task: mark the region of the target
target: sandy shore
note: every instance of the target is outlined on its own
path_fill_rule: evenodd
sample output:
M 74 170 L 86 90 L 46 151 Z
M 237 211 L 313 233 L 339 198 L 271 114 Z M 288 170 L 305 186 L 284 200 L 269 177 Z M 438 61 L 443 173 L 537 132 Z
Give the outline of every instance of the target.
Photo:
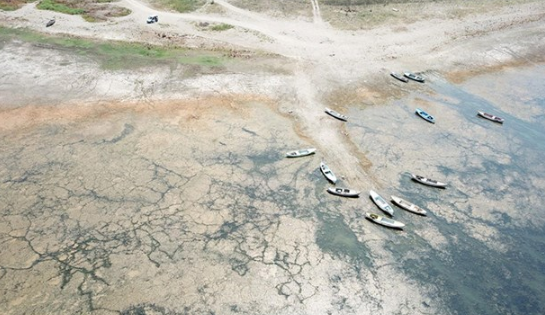
M 425 85 L 398 86 L 389 76 L 390 71 L 417 70 L 433 80 L 461 81 L 475 74 L 507 66 L 544 61 L 545 2 L 512 5 L 460 18 L 437 17 L 408 24 L 383 25 L 367 30 L 338 30 L 323 20 L 317 0 L 309 3 L 310 18 L 281 18 L 243 10 L 221 0 L 214 1 L 222 14 L 158 12 L 140 1 L 122 0 L 118 4 L 134 11 L 130 16 L 103 23 L 86 23 L 81 17 L 36 10 L 33 3 L 15 12 L 0 12 L 0 23 L 7 27 L 23 27 L 58 35 L 72 35 L 98 39 L 146 42 L 162 45 L 186 45 L 194 48 L 246 50 L 268 56 L 265 63 L 246 61 L 246 66 L 217 73 L 187 76 L 187 69 L 162 66 L 132 70 L 104 70 L 88 58 L 19 42 L 4 43 L 0 52 L 0 132 L 4 140 L 2 177 L 0 203 L 3 220 L 0 224 L 2 251 L 13 254 L 0 257 L 0 280 L 6 289 L 0 302 L 1 314 L 33 313 L 45 309 L 50 313 L 151 313 L 168 314 L 177 312 L 230 314 L 452 314 L 443 307 L 437 283 L 418 284 L 400 269 L 393 252 L 386 250 L 390 243 L 415 245 L 413 235 L 368 228 L 361 215 L 361 199 L 344 203 L 318 193 L 327 187 L 316 167 L 323 158 L 347 186 L 368 186 L 378 189 L 395 184 L 402 166 L 391 164 L 387 178 L 376 178 L 380 158 L 363 150 L 360 143 L 370 135 L 358 132 L 350 137 L 346 125 L 323 114 L 324 107 L 331 107 L 343 112 L 381 103 L 416 92 L 429 92 Z M 423 222 L 417 233 L 441 253 L 448 239 L 430 223 Z M 282 152 L 307 145 L 317 147 L 319 155 L 297 161 L 283 159 Z M 236 27 L 223 32 L 204 31 L 195 25 L 200 22 L 226 23 Z M 159 24 L 145 25 L 145 18 L 154 12 L 160 16 Z M 430 209 L 449 220 L 457 219 L 437 206 Z M 495 236 L 495 231 L 481 227 L 481 240 Z M 58 22 L 47 30 L 43 24 L 54 15 Z M 423 248 L 406 256 L 426 255 Z M 384 130 L 383 143 L 392 142 Z

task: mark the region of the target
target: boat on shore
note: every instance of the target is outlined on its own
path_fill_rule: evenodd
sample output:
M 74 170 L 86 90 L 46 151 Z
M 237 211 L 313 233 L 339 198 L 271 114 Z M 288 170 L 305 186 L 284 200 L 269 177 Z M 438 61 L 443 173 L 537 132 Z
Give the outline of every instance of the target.
M 404 75 L 405 77 L 414 81 L 421 82 L 419 83 L 424 83 L 425 81 L 425 79 L 421 76 L 411 72 L 405 72 Z
M 344 197 L 348 197 L 355 198 L 359 197 L 360 193 L 360 191 L 350 189 L 346 188 L 335 187 L 331 187 L 326 190 L 331 194 Z
M 328 108 L 325 108 L 325 112 L 333 117 L 343 121 L 347 121 L 348 117 L 338 112 Z
M 413 180 L 425 185 L 440 188 L 446 188 L 447 184 L 445 183 L 439 182 L 435 180 L 424 177 L 419 175 L 411 174 L 411 176 Z
M 408 81 L 408 79 L 404 76 L 401 74 L 399 74 L 395 72 L 391 72 L 390 75 L 396 79 L 405 83 L 409 82 Z
M 333 172 L 332 172 L 326 164 L 322 161 L 320 164 L 320 169 L 323 174 L 326 178 L 327 179 L 334 184 L 337 182 L 337 179 Z
M 426 216 L 427 214 L 426 210 L 425 210 L 420 207 L 401 198 L 392 195 L 391 198 L 394 204 L 398 205 L 401 208 L 408 211 L 419 215 Z
M 502 124 L 503 124 L 504 120 L 503 118 L 487 113 L 486 112 L 478 111 L 478 115 L 482 117 L 491 121 L 496 122 Z
M 366 213 L 365 215 L 367 219 L 384 226 L 397 229 L 402 229 L 406 225 L 405 224 L 395 220 L 371 213 Z
M 308 148 L 310 149 L 304 149 L 291 151 L 286 153 L 286 157 L 291 158 L 301 157 L 311 155 L 315 153 L 317 149 L 313 148 Z
M 435 119 L 434 117 L 423 110 L 419 108 L 416 108 L 416 114 L 418 115 L 425 120 L 429 122 L 434 124 L 435 123 Z
M 370 190 L 370 197 L 373 201 L 382 211 L 391 216 L 393 216 L 394 212 L 394 209 L 388 204 L 384 198 L 383 198 L 373 190 Z

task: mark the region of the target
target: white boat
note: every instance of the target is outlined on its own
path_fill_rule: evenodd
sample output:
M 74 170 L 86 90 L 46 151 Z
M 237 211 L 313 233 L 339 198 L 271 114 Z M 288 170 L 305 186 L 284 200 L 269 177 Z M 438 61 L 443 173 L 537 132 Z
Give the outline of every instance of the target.
M 382 211 L 391 216 L 393 216 L 394 212 L 394 210 L 386 201 L 386 200 L 379 195 L 374 191 L 370 189 L 370 197 L 373 201 Z
M 317 149 L 313 148 L 308 148 L 310 149 L 304 149 L 291 151 L 286 153 L 286 157 L 291 158 L 301 157 L 311 155 L 315 153 Z
M 411 72 L 405 72 L 404 75 L 406 78 L 422 83 L 426 82 L 425 81 L 425 79 L 421 76 Z
M 408 82 L 408 79 L 401 74 L 399 74 L 395 72 L 391 72 L 390 75 L 398 80 L 399 80 L 406 83 Z
M 327 189 L 328 192 L 332 194 L 344 197 L 351 197 L 356 198 L 354 197 L 359 197 L 360 191 L 350 189 L 346 188 L 335 187 L 331 187 Z
M 478 115 L 484 118 L 495 122 L 502 123 L 504 122 L 504 119 L 500 117 L 484 112 L 480 111 L 478 111 Z
M 439 182 L 435 180 L 424 177 L 419 175 L 411 174 L 413 180 L 414 180 L 425 185 L 441 188 L 446 188 L 447 184 L 445 183 Z
M 328 180 L 334 184 L 337 182 L 337 179 L 333 172 L 329 169 L 329 167 L 322 161 L 320 164 L 320 169 L 324 175 Z
M 406 225 L 405 224 L 395 220 L 381 216 L 376 214 L 366 213 L 365 215 L 367 219 L 368 219 L 376 223 L 387 227 L 399 229 L 404 229 L 402 228 Z
M 338 119 L 343 121 L 347 121 L 347 116 L 344 115 L 331 109 L 327 108 L 325 108 L 325 112 L 333 117 L 337 118 Z
M 422 208 L 403 199 L 392 195 L 391 198 L 393 202 L 401 208 L 410 212 L 424 216 L 427 214 L 426 210 L 422 209 Z

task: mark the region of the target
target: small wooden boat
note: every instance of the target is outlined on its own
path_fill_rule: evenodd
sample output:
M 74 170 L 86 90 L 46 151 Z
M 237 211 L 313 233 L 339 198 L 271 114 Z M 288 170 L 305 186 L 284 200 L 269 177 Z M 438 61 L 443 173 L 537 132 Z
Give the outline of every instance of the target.
M 425 81 L 425 79 L 421 76 L 411 72 L 405 72 L 404 75 L 406 78 L 422 83 L 426 82 Z
M 494 115 L 480 111 L 478 111 L 478 115 L 486 119 L 499 123 L 503 123 L 504 121 L 504 119 Z
M 426 216 L 427 212 L 423 209 L 414 204 L 411 203 L 401 198 L 392 195 L 391 198 L 393 202 L 401 208 L 410 212 L 424 216 Z
M 55 19 L 52 19 L 48 21 L 46 25 L 46 27 L 49 27 L 53 25 L 54 23 L 55 25 Z
M 347 121 L 347 116 L 344 115 L 331 109 L 327 108 L 325 108 L 325 112 L 330 115 L 338 119 L 343 121 Z
M 408 81 L 408 79 L 401 74 L 399 74 L 395 72 L 391 72 L 390 75 L 396 79 L 403 82 L 407 83 Z
M 394 210 L 386 201 L 386 200 L 379 195 L 374 191 L 370 189 L 370 197 L 373 201 L 382 211 L 391 216 L 393 216 L 394 212 Z
M 350 189 L 346 188 L 335 187 L 331 187 L 327 189 L 328 192 L 332 194 L 344 197 L 350 197 L 354 198 L 359 197 L 360 193 L 360 191 Z
M 308 148 L 310 149 L 304 149 L 292 151 L 286 153 L 286 157 L 291 158 L 301 157 L 311 155 L 315 153 L 317 149 L 313 148 Z
M 446 188 L 447 184 L 430 179 L 427 178 L 419 175 L 411 174 L 413 180 L 414 180 L 425 185 L 441 188 Z
M 375 214 L 370 213 L 366 213 L 365 215 L 367 219 L 368 219 L 378 224 L 388 227 L 398 229 L 402 229 L 406 225 L 405 224 L 398 221 Z
M 431 115 L 427 113 L 421 109 L 417 108 L 416 110 L 416 114 L 417 114 L 422 118 L 427 121 L 431 123 L 435 123 L 435 118 Z
M 332 172 L 326 164 L 322 161 L 320 164 L 320 169 L 321 171 L 328 180 L 334 184 L 337 182 L 337 179 L 333 172 Z

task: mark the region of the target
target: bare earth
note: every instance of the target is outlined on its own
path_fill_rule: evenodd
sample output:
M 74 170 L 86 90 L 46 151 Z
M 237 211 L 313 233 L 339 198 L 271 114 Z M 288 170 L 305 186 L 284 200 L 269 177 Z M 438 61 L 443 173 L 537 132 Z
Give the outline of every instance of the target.
M 475 74 L 511 65 L 543 61 L 545 41 L 545 1 L 515 4 L 457 18 L 443 16 L 440 3 L 427 7 L 437 17 L 406 24 L 381 25 L 369 30 L 338 30 L 322 18 L 318 0 L 308 1 L 309 17 L 285 18 L 243 10 L 223 0 L 214 0 L 216 8 L 190 14 L 156 11 L 143 1 L 123 0 L 117 3 L 133 11 L 129 16 L 102 23 L 87 23 L 80 17 L 38 10 L 33 3 L 13 12 L 0 12 L 0 23 L 7 27 L 24 27 L 54 34 L 212 49 L 226 48 L 268 57 L 249 71 L 232 70 L 224 73 L 188 76 L 184 68 L 161 67 L 108 71 L 81 57 L 19 43 L 5 43 L 0 52 L 0 127 L 2 164 L 0 190 L 0 313 L 190 314 L 452 314 L 442 303 L 437 284 L 418 284 L 402 271 L 386 247 L 389 242 L 413 242 L 411 235 L 368 226 L 363 217 L 362 200 L 336 200 L 322 193 L 327 186 L 316 168 L 322 158 L 341 178 L 341 184 L 366 191 L 394 186 L 403 168 L 357 147 L 364 134 L 350 134 L 346 125 L 323 114 L 326 106 L 346 113 L 352 107 L 368 107 L 410 94 L 410 89 L 393 84 L 389 72 L 409 70 L 458 82 Z M 447 240 L 431 223 L 421 223 L 415 233 L 440 251 Z M 495 230 L 482 226 L 468 226 L 468 234 L 500 251 L 504 245 L 494 241 Z M 317 147 L 319 154 L 304 160 L 284 160 L 283 152 L 304 147 Z M 205 31 L 196 26 L 199 22 L 226 23 L 236 27 L 222 32 Z M 329 237 L 327 226 L 337 224 L 350 232 Z M 451 221 L 463 219 L 432 205 L 431 210 Z M 159 14 L 159 24 L 147 25 L 145 21 L 149 14 Z M 53 15 L 57 21 L 53 28 L 43 26 Z M 414 157 L 416 168 L 426 168 Z M 370 112 L 385 116 L 378 107 Z M 393 140 L 380 134 L 385 143 Z M 415 89 L 426 92 L 425 84 Z M 490 211 L 479 214 L 485 220 Z M 372 207 L 363 197 L 365 208 Z M 395 14 L 413 14 L 399 10 Z

